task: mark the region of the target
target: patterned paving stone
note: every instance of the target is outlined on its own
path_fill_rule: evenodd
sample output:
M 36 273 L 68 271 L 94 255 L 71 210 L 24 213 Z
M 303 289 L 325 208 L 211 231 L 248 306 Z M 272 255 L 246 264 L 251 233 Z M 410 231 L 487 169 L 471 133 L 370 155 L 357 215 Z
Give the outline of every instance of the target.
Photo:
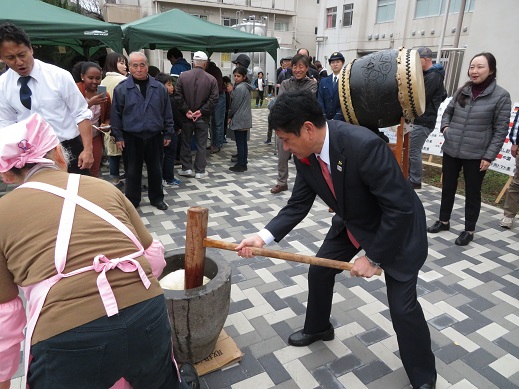
M 250 259 L 240 258 L 234 253 L 208 249 L 208 256 L 221 255 L 232 267 L 231 307 L 224 329 L 238 343 L 245 355 L 243 361 L 234 367 L 202 376 L 201 387 L 205 389 L 244 388 L 311 389 L 315 388 L 380 389 L 409 389 L 410 385 L 402 366 L 388 310 L 384 278 L 365 280 L 342 273 L 337 275 L 331 321 L 335 328 L 336 339 L 329 342 L 317 342 L 309 347 L 296 348 L 287 345 L 288 335 L 303 327 L 308 294 L 307 265 L 260 257 Z M 429 256 L 420 273 L 417 292 L 429 324 L 438 372 L 438 389 L 503 388 L 519 389 L 519 229 L 503 230 L 498 225 L 502 211 L 483 204 L 474 242 L 464 247 L 455 247 L 454 242 L 464 224 L 463 197 L 457 196 L 450 231 L 429 235 Z M 191 206 L 200 205 L 209 208 L 208 237 L 235 242 L 263 227 L 287 202 L 291 190 L 274 196 L 269 191 L 277 176 L 275 146 L 264 146 L 267 109 L 253 110 L 253 127 L 249 144 L 249 172 L 236 175 L 227 170 L 236 147 L 231 140 L 218 154 L 208 155 L 208 177 L 204 179 L 185 178 L 179 187 L 165 189 L 169 209 L 163 212 L 151 207 L 145 195 L 139 213 L 152 234 L 164 242 L 167 250 L 182 250 L 185 246 L 186 211 Z M 269 248 L 314 255 L 326 235 L 331 218 L 327 206 L 318 199 L 306 219 L 283 240 Z M 429 225 L 437 220 L 441 196 L 441 189 L 425 185 L 417 192 L 424 205 Z M 293 188 L 295 173 L 293 162 L 290 162 L 289 189 Z M 13 381 L 13 387 L 23 387 L 22 377 Z M 22 366 L 15 377 L 24 376 Z

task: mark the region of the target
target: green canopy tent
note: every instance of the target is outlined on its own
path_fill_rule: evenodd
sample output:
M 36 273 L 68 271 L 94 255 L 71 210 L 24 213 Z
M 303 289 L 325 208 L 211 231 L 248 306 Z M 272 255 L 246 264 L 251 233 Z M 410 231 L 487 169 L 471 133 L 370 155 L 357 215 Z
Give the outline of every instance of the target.
M 214 52 L 268 52 L 276 61 L 276 52 L 279 45 L 276 38 L 256 35 L 243 32 L 202 20 L 177 9 L 174 9 L 166 12 L 146 17 L 122 26 L 124 46 L 128 52 L 136 51 L 143 48 L 150 49 L 169 49 L 174 46 L 181 50 L 197 51 L 201 50 L 210 54 Z
M 25 30 L 33 44 L 37 44 L 57 46 L 68 46 L 87 57 L 101 47 L 108 47 L 118 52 L 122 52 L 122 31 L 120 26 L 108 23 L 95 19 L 36 0 L 11 0 L 2 9 L 0 16 L 0 23 L 10 22 Z

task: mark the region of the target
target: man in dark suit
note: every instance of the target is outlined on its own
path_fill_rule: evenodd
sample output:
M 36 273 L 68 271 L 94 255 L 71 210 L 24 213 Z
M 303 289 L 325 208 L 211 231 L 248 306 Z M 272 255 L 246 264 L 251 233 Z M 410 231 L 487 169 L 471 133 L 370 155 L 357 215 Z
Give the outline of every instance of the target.
M 324 78 L 319 82 L 318 95 L 318 100 L 327 120 L 340 120 L 345 121 L 341 107 L 338 86 L 339 75 L 345 61 L 343 54 L 339 52 L 334 52 L 329 59 L 329 63 L 333 73 L 329 76 Z
M 366 253 L 355 260 L 350 275 L 371 278 L 379 266 L 384 270 L 390 312 L 397 338 L 402 361 L 413 388 L 431 389 L 435 387 L 436 379 L 435 360 L 431 348 L 430 333 L 421 307 L 417 300 L 416 286 L 419 270 L 425 261 L 428 248 L 424 209 L 419 199 L 406 181 L 389 147 L 377 136 L 367 129 L 338 121 L 326 121 L 313 94 L 307 92 L 289 93 L 280 95 L 269 116 L 269 120 L 285 149 L 294 154 L 297 171 L 293 192 L 286 206 L 257 234 L 243 240 L 237 248 L 238 254 L 244 257 L 253 257 L 250 246 L 260 247 L 273 241 L 279 242 L 308 214 L 317 195 L 336 212 L 330 229 L 316 256 L 349 262 L 362 248 Z M 289 337 L 288 343 L 296 347 L 305 346 L 319 340 L 333 340 L 334 332 L 330 319 L 335 276 L 340 270 L 311 265 L 308 273 L 309 291 L 305 327 Z

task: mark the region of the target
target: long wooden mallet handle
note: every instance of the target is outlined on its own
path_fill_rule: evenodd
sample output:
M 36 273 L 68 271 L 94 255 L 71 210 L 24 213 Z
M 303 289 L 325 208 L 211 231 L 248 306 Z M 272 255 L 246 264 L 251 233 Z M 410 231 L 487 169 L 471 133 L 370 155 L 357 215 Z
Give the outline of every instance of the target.
M 290 253 L 276 250 L 253 247 L 250 247 L 253 254 L 256 255 L 303 263 L 349 271 L 353 268 L 353 264 L 346 262 L 338 261 L 324 258 L 316 257 L 293 253 Z M 203 246 L 206 247 L 222 249 L 234 251 L 239 244 L 207 238 L 203 238 Z M 376 275 L 380 276 L 382 273 L 382 268 L 377 268 Z

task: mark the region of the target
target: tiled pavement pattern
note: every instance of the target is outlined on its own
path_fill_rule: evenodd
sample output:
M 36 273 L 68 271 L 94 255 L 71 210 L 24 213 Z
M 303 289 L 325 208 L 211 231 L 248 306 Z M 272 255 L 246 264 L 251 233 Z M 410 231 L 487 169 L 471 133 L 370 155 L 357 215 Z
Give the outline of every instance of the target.
M 342 274 L 337 277 L 332 314 L 336 337 L 334 341 L 313 343 L 310 347 L 297 348 L 286 345 L 288 336 L 303 325 L 307 295 L 307 265 L 266 258 L 243 259 L 231 252 L 208 249 L 208 256 L 223 256 L 231 263 L 233 271 L 230 312 L 224 328 L 245 354 L 241 363 L 225 370 L 212 373 L 201 378 L 202 388 L 264 389 L 271 388 L 287 389 L 298 388 L 398 389 L 410 387 L 399 357 L 395 335 L 390 321 L 383 278 L 361 279 Z M 454 240 L 463 228 L 463 197 L 456 200 L 450 231 L 429 236 L 429 258 L 421 270 L 418 286 L 419 298 L 431 331 L 438 372 L 438 388 L 519 388 L 519 228 L 510 231 L 499 228 L 500 209 L 483 205 L 474 242 L 465 247 L 454 246 Z M 267 109 L 254 110 L 254 126 L 250 143 L 248 172 L 236 174 L 228 171 L 230 156 L 236 149 L 231 142 L 219 153 L 208 157 L 208 179 L 180 178 L 184 181 L 179 188 L 165 188 L 170 209 L 163 212 L 151 207 L 144 197 L 139 213 L 154 235 L 162 240 L 169 251 L 185 247 L 186 209 L 197 204 L 209 208 L 209 237 L 236 242 L 264 226 L 288 200 L 289 192 L 273 195 L 269 191 L 277 175 L 275 145 L 264 145 Z M 316 252 L 326 233 L 331 219 L 327 206 L 318 200 L 306 219 L 284 240 L 272 248 L 312 255 Z M 440 202 L 440 189 L 425 185 L 418 193 L 425 207 L 429 225 L 436 220 Z M 12 381 L 15 388 L 21 387 L 22 378 Z M 293 184 L 294 174 L 291 170 L 289 186 Z

